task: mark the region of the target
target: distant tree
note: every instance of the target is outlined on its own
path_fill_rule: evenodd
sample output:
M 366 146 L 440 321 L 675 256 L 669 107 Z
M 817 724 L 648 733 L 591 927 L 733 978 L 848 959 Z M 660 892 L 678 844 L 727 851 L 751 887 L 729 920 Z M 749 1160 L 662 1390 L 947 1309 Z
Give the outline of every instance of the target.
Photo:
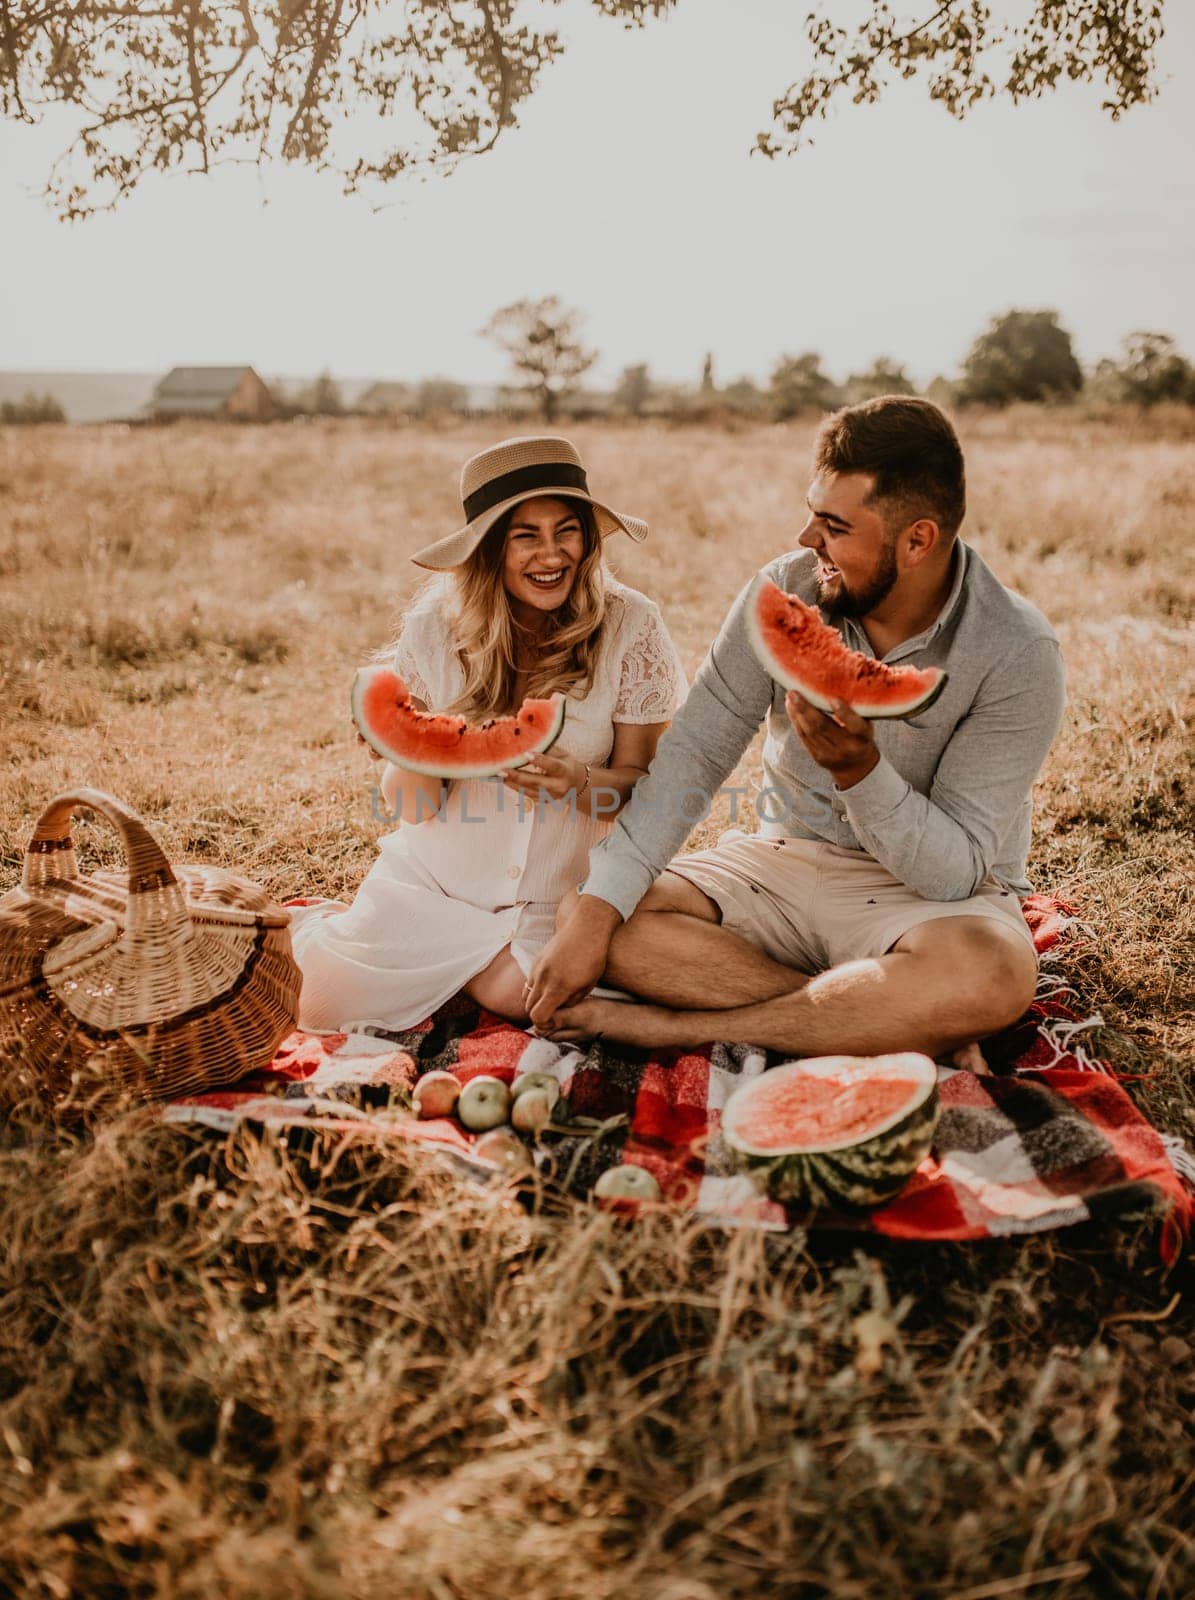
M 924 390 L 925 397 L 941 408 L 948 410 L 958 403 L 958 385 L 940 374 L 932 379 Z
M 748 417 L 761 417 L 767 414 L 769 403 L 769 396 L 750 377 L 741 377 L 723 388 L 718 394 L 719 404 L 727 410 Z
M 703 394 L 707 396 L 712 395 L 715 391 L 716 387 L 714 375 L 714 365 L 712 352 L 706 354 L 703 364 L 700 387 Z
M 690 422 L 699 420 L 706 412 L 698 392 L 693 386 L 681 383 L 669 383 L 656 380 L 652 384 L 650 397 L 645 408 L 645 415 L 654 418 L 664 418 L 679 422 Z
M 480 332 L 506 352 L 526 389 L 536 397 L 544 420 L 551 423 L 557 417 L 561 400 L 597 360 L 597 352 L 585 348 L 580 337 L 581 313 L 565 307 L 557 295 L 535 300 L 521 300 L 498 310 Z
M 65 413 L 59 402 L 50 394 L 39 395 L 29 392 L 18 402 L 7 401 L 0 404 L 0 423 L 19 425 L 33 425 L 47 423 L 62 423 L 66 421 Z
M 303 395 L 300 403 L 303 410 L 313 415 L 326 416 L 338 416 L 343 414 L 344 408 L 339 387 L 325 368 Z
M 625 368 L 612 396 L 614 409 L 634 418 L 642 416 L 652 396 L 652 385 L 647 364 L 635 364 Z
M 365 415 L 378 416 L 399 416 L 411 413 L 415 398 L 415 388 L 408 383 L 392 380 L 383 380 L 373 384 L 362 393 L 357 402 L 357 409 Z
M 1057 313 L 1049 310 L 1013 310 L 994 320 L 988 329 L 975 341 L 964 363 L 959 395 L 961 401 L 1002 406 L 1018 401 L 1043 402 L 1071 399 L 1082 388 L 1083 374 L 1073 351 L 1070 334 L 1059 325 Z
M 523 387 L 511 384 L 496 385 L 493 402 L 495 414 L 511 418 L 522 418 L 531 417 L 539 412 L 539 400 Z
M 844 386 L 844 396 L 848 403 L 854 404 L 887 394 L 912 395 L 917 392 L 901 365 L 885 357 L 877 358 L 866 372 L 850 376 Z
M 773 414 L 777 420 L 786 420 L 803 412 L 833 409 L 841 400 L 840 392 L 832 381 L 821 369 L 821 357 L 815 352 L 807 352 L 797 357 L 785 356 L 780 359 L 771 376 L 770 391 Z
M 416 388 L 412 404 L 412 412 L 416 417 L 423 418 L 438 414 L 462 414 L 467 408 L 469 396 L 467 387 L 462 383 L 443 377 L 432 377 L 420 381 Z
M 424 0 L 400 8 L 365 0 L 185 0 L 143 5 L 134 0 L 40 0 L 0 6 L 0 114 L 28 124 L 61 107 L 70 144 L 48 176 L 46 198 L 71 219 L 120 203 L 150 174 L 280 159 L 339 174 L 348 192 L 419 170 L 449 170 L 464 158 L 491 150 L 538 85 L 542 71 L 565 52 L 553 0 Z M 844 27 L 834 0 L 814 0 L 804 21 L 813 66 L 772 103 L 772 126 L 758 135 L 754 147 L 768 158 L 797 150 L 837 100 L 874 104 L 896 78 L 921 80 L 929 97 L 959 119 L 977 102 L 1000 96 L 1016 102 L 1042 96 L 1064 82 L 1095 82 L 1113 119 L 1157 94 L 1156 47 L 1162 35 L 1164 0 L 1024 0 L 1021 19 L 1009 22 L 982 0 L 927 0 L 918 14 L 888 0 L 872 0 Z M 633 28 L 672 10 L 680 0 L 589 0 L 594 10 Z M 753 48 L 749 23 L 724 6 L 717 15 L 728 51 Z M 376 116 L 389 140 L 375 156 L 361 155 L 353 124 Z
M 1122 343 L 1122 354 L 1119 361 L 1106 360 L 1099 362 L 1092 388 L 1112 399 L 1148 407 L 1166 401 L 1195 403 L 1195 370 L 1182 354 L 1171 336 L 1156 332 L 1137 331 L 1128 335 Z

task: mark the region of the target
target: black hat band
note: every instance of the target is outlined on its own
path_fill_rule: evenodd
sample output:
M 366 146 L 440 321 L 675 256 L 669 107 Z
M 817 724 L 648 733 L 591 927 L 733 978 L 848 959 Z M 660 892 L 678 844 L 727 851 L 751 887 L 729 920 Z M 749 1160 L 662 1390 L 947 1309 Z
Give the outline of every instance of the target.
M 567 463 L 549 463 L 530 466 L 509 472 L 491 480 L 463 500 L 463 507 L 466 518 L 469 523 L 496 505 L 538 489 L 568 486 L 589 494 L 586 473 L 582 467 Z

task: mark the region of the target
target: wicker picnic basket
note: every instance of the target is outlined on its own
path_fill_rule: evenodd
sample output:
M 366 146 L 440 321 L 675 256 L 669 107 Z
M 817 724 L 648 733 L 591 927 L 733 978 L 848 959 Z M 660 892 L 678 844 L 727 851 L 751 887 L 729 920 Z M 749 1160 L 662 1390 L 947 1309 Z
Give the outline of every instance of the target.
M 25 852 L 21 885 L 0 897 L 0 1099 L 10 1102 L 33 1095 L 57 1104 L 70 1093 L 74 1073 L 82 1073 L 88 1098 L 128 1092 L 153 1099 L 197 1091 L 233 1081 L 270 1060 L 280 1040 L 296 1025 L 301 974 L 292 956 L 288 913 L 251 880 L 212 865 L 171 866 L 141 819 L 121 801 L 100 790 L 81 788 L 59 794 L 41 814 Z M 110 821 L 123 838 L 128 870 L 104 870 L 80 877 L 71 832 L 72 815 L 85 806 Z

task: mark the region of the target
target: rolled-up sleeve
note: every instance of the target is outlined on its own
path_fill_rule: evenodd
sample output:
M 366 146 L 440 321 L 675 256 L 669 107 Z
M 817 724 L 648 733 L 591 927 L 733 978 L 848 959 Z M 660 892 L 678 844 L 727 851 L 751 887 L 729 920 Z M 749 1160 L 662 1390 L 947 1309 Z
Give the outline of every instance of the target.
M 959 724 L 942 755 L 928 796 L 916 791 L 883 756 L 867 777 L 841 793 L 848 820 L 862 847 L 894 875 L 927 900 L 962 900 L 976 893 L 988 875 L 1007 833 L 1030 801 L 1032 787 L 1061 724 L 1065 706 L 1065 671 L 1058 642 L 1044 637 L 1035 640 L 990 674 L 981 695 Z
M 761 724 L 772 698 L 773 686 L 751 648 L 744 620 L 749 584 L 739 593 L 698 673 L 684 703 L 660 741 L 647 775 L 640 780 L 610 835 L 590 852 L 589 872 L 581 892 L 605 899 L 626 919 L 684 843 L 698 819 L 693 815 L 699 795 L 710 805 Z

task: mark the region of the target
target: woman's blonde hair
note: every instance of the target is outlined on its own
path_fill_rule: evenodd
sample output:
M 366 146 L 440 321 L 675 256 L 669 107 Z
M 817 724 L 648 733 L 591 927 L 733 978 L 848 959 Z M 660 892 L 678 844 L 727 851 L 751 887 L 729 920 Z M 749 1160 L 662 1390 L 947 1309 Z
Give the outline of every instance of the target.
M 512 507 L 490 530 L 469 559 L 449 574 L 435 577 L 416 596 L 409 610 L 433 593 L 446 603 L 448 625 L 464 675 L 464 687 L 452 704 L 432 709 L 477 720 L 516 710 L 516 647 L 518 630 L 502 580 L 508 529 L 516 507 Z M 551 496 L 564 502 L 577 515 L 584 533 L 582 555 L 567 599 L 550 616 L 549 630 L 537 642 L 537 655 L 526 682 L 526 697 L 545 697 L 555 692 L 589 692 L 606 608 L 601 536 L 590 504 L 564 496 Z M 376 660 L 392 660 L 397 640 L 375 655 Z

